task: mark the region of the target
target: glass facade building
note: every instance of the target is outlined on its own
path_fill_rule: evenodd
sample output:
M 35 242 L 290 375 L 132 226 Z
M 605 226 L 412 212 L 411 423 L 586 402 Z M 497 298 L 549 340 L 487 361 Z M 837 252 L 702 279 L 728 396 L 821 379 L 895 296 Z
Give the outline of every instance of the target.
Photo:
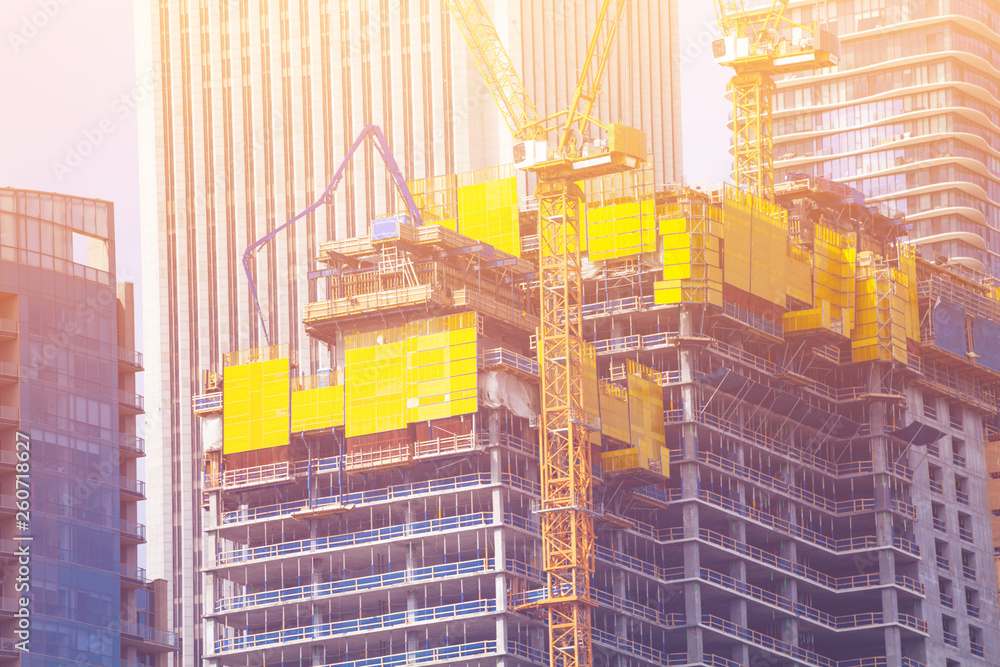
M 979 272 L 1000 275 L 1000 234 L 1000 20 L 1000 6 L 989 0 L 824 0 L 790 3 L 789 14 L 794 22 L 815 22 L 841 37 L 841 62 L 838 67 L 780 81 L 774 103 L 774 144 L 776 184 L 799 172 L 833 179 L 854 187 L 886 209 L 905 214 L 912 225 L 911 235 L 922 248 Z
M 3 574 L 0 589 L 0 663 L 28 666 L 85 665 L 158 665 L 176 643 L 176 636 L 156 629 L 143 614 L 156 604 L 156 591 L 164 582 L 150 582 L 138 564 L 138 547 L 146 541 L 145 527 L 139 520 L 139 504 L 145 497 L 144 483 L 137 476 L 137 460 L 144 455 L 143 440 L 136 435 L 136 418 L 143 413 L 143 397 L 136 392 L 136 374 L 142 370 L 142 355 L 135 350 L 132 284 L 116 282 L 113 207 L 110 202 L 5 188 L 0 191 L 0 556 Z

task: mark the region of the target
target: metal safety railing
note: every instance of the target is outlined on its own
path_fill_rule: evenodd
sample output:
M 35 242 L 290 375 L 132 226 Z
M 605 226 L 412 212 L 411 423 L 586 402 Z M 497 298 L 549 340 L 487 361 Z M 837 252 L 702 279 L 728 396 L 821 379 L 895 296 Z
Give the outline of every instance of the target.
M 422 582 L 448 577 L 471 574 L 478 574 L 491 571 L 496 567 L 493 558 L 463 561 L 350 579 L 313 584 L 220 598 L 215 601 L 214 612 L 219 613 L 250 609 L 264 605 L 276 603 L 286 603 L 382 588 L 395 585 Z
M 450 530 L 478 528 L 494 525 L 493 513 L 481 512 L 393 525 L 345 534 L 306 539 L 259 546 L 248 546 L 218 551 L 216 555 L 216 565 L 220 566 L 246 563 L 263 559 L 348 547 L 432 533 L 439 533 Z
M 393 486 L 335 495 L 325 496 L 317 499 L 310 505 L 307 500 L 302 500 L 224 512 L 222 516 L 223 524 L 231 524 L 239 522 L 281 517 L 289 515 L 297 511 L 321 509 L 325 506 L 336 504 L 348 504 L 355 505 L 389 501 L 448 491 L 467 489 L 490 484 L 490 473 L 474 473 L 466 475 Z
M 218 639 L 214 644 L 214 650 L 216 654 L 264 647 L 276 644 L 320 639 L 364 632 L 369 632 L 403 626 L 411 626 L 418 623 L 448 620 L 496 611 L 496 600 L 486 599 L 414 610 L 396 612 L 364 618 L 324 623 L 306 626 Z

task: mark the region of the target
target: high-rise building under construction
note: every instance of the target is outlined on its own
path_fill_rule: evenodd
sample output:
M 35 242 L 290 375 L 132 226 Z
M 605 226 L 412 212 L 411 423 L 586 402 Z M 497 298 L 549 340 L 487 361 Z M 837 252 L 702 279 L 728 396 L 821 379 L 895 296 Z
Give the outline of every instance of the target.
M 997 204 L 1000 175 L 995 165 L 1000 123 L 1000 6 L 989 0 L 958 0 L 845 2 L 832 0 L 792 0 L 786 13 L 794 22 L 816 22 L 841 38 L 840 65 L 812 76 L 797 76 L 780 81 L 774 101 L 774 159 L 778 182 L 798 172 L 830 178 L 854 187 L 886 209 L 906 214 L 913 227 L 908 233 L 924 247 L 965 266 L 1000 277 L 1000 209 Z
M 588 352 L 582 360 L 588 422 L 601 424 L 593 440 L 596 498 L 592 637 L 595 665 L 894 667 L 988 664 L 1000 647 L 983 448 L 1000 437 L 998 420 L 1000 291 L 981 276 L 923 259 L 905 240 L 906 220 L 878 213 L 855 189 L 809 177 L 778 186 L 778 205 L 729 188 L 712 193 L 652 185 L 639 174 L 588 186 L 583 317 Z M 229 353 L 214 366 L 194 408 L 204 420 L 205 658 L 211 665 L 549 665 L 543 589 L 538 427 L 534 210 L 516 197 L 516 177 L 506 168 L 410 182 L 420 214 L 379 219 L 369 234 L 321 243 L 315 279 L 327 292 L 302 311 L 306 332 L 328 351 L 329 366 L 317 374 L 298 366 L 297 350 L 284 344 Z
M 510 161 L 512 141 L 442 0 L 330 0 L 135 3 L 140 92 L 141 214 L 144 252 L 147 420 L 150 531 L 166 541 L 147 555 L 150 572 L 169 581 L 169 621 L 180 636 L 182 665 L 197 665 L 205 649 L 201 642 L 201 453 L 197 450 L 198 426 L 188 407 L 199 388 L 199 371 L 215 364 L 224 352 L 265 345 L 240 261 L 243 249 L 311 203 L 324 188 L 351 139 L 365 124 L 378 123 L 399 155 L 404 173 L 411 178 L 468 171 Z M 389 209 L 395 197 L 376 154 L 368 149 L 357 157 L 335 201 L 281 235 L 251 262 L 271 336 L 297 350 L 300 369 L 316 371 L 324 364 L 321 344 L 306 336 L 300 321 L 305 304 L 326 298 L 325 284 L 308 281 L 307 274 L 321 242 L 366 235 L 371 218 Z M 679 180 L 681 159 L 676 0 L 630 1 L 619 52 L 609 65 L 617 84 L 603 94 L 601 116 L 648 128 L 658 182 Z M 578 37 L 589 32 L 598 1 L 490 0 L 485 3 L 541 112 L 547 114 L 566 107 L 587 44 Z

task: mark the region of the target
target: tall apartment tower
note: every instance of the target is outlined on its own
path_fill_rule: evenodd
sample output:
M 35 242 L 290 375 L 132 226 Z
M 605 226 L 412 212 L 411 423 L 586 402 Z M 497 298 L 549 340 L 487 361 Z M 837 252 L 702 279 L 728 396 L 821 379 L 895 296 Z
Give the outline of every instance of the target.
M 202 470 L 190 400 L 200 391 L 199 371 L 218 364 L 224 352 L 267 345 L 240 262 L 244 248 L 311 204 L 325 187 L 355 135 L 370 122 L 382 126 L 408 179 L 461 172 L 511 162 L 511 138 L 442 0 L 286 0 L 166 3 L 149 0 L 136 3 L 140 109 L 144 307 L 147 366 L 150 530 L 167 538 L 163 548 L 148 553 L 151 573 L 168 578 L 169 621 L 181 635 L 183 665 L 196 665 L 204 651 L 200 638 Z M 301 323 L 304 304 L 324 298 L 323 288 L 306 280 L 321 242 L 365 234 L 371 217 L 392 210 L 395 199 L 377 154 L 366 148 L 348 171 L 335 200 L 279 235 L 252 262 L 270 338 L 293 346 L 302 369 L 318 368 L 320 346 L 305 335 Z M 630 3 L 603 102 L 600 116 L 646 129 L 659 183 L 680 179 L 681 153 L 676 1 L 639 0 Z M 550 114 L 567 104 L 596 14 L 597 0 L 490 0 L 486 3 L 541 112 Z
M 165 616 L 165 581 L 151 582 L 138 564 L 138 546 L 146 542 L 146 527 L 139 522 L 138 505 L 144 498 L 144 483 L 137 479 L 137 460 L 144 455 L 143 440 L 136 435 L 136 417 L 143 413 L 143 397 L 136 393 L 136 376 L 143 368 L 142 355 L 135 349 L 133 284 L 116 282 L 113 205 L 109 202 L 26 190 L 2 189 L 0 193 L 0 561 L 5 576 L 0 577 L 0 664 L 24 666 L 66 664 L 93 665 L 163 665 L 177 638 L 158 624 Z
M 910 234 L 924 248 L 978 271 L 1000 275 L 1000 244 L 1000 209 L 997 204 L 1000 175 L 996 166 L 997 128 L 1000 123 L 1000 6 L 989 0 L 884 0 L 861 3 L 795 0 L 788 7 L 793 21 L 817 21 L 841 39 L 841 65 L 811 76 L 799 76 L 779 82 L 774 104 L 774 143 L 776 183 L 797 172 L 834 179 L 856 188 L 880 205 L 906 215 L 912 226 Z

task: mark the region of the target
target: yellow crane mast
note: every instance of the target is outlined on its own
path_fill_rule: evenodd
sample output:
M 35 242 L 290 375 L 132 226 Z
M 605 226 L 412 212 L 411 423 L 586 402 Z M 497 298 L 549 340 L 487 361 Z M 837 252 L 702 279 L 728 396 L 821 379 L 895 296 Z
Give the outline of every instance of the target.
M 734 158 L 734 179 L 737 187 L 770 201 L 774 200 L 773 136 L 772 128 L 772 98 L 775 91 L 774 76 L 837 65 L 839 61 L 839 40 L 829 32 L 819 29 L 818 24 L 804 25 L 792 22 L 784 16 L 789 0 L 772 0 L 770 7 L 746 9 L 743 0 L 715 0 L 717 20 L 724 37 L 712 43 L 715 62 L 734 68 L 735 73 L 728 86 L 733 98 Z
M 632 170 L 647 158 L 645 133 L 620 124 L 605 124 L 591 116 L 626 0 L 603 0 L 569 109 L 541 119 L 501 42 L 490 19 L 479 0 L 448 0 L 447 4 L 516 141 L 513 158 L 516 165 L 539 176 L 535 195 L 538 205 L 540 323 L 537 346 L 541 381 L 542 413 L 540 455 L 541 464 L 543 561 L 547 577 L 547 596 L 539 603 L 548 614 L 550 664 L 554 667 L 589 667 L 593 664 L 591 636 L 591 577 L 594 567 L 594 507 L 590 435 L 601 427 L 589 419 L 584 407 L 583 363 L 586 357 L 582 331 L 581 229 L 584 219 L 583 193 L 577 183 L 586 179 Z M 557 143 L 551 151 L 546 138 L 552 130 L 558 130 Z M 594 128 L 604 131 L 604 138 L 589 136 Z

